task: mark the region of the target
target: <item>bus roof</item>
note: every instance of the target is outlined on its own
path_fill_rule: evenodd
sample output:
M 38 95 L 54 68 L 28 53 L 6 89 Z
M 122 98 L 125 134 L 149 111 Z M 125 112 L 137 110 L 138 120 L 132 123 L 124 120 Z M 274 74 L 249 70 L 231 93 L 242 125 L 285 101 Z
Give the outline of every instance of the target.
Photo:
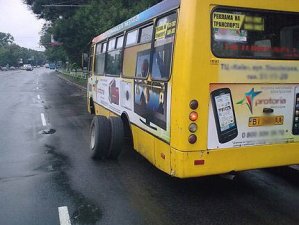
M 97 43 L 107 38 L 122 32 L 133 27 L 143 23 L 171 10 L 178 8 L 181 0 L 165 0 L 161 2 L 148 9 L 137 15 L 120 24 L 101 34 L 96 37 L 92 40 L 92 43 Z

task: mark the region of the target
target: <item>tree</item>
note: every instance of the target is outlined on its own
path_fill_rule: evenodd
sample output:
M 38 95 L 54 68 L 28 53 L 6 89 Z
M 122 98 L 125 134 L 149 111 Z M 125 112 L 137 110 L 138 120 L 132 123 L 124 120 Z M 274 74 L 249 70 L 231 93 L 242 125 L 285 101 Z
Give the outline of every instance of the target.
M 70 1 L 60 0 L 23 0 L 25 4 L 29 5 L 33 12 L 40 18 L 53 22 L 57 20 L 61 15 L 63 18 L 67 18 L 71 17 L 78 8 L 74 7 L 68 7 L 44 6 L 47 5 L 79 5 L 86 4 L 90 1 L 88 0 L 78 0 L 74 1 L 68 0 Z
M 24 64 L 25 63 L 31 63 L 34 65 L 40 65 L 44 63 L 45 63 L 45 56 L 43 52 L 41 52 L 21 47 L 13 43 L 14 37 L 9 34 L 0 33 L 0 38 L 1 42 L 0 49 L 0 65 L 3 66 L 7 65 L 7 64 L 11 66 L 19 66 L 20 64 L 20 60 L 22 59 Z
M 52 62 L 60 61 L 65 62 L 67 58 L 67 56 L 66 54 L 63 46 L 52 46 L 51 43 L 51 36 L 54 33 L 53 28 L 50 24 L 45 24 L 42 29 L 42 34 L 40 40 L 40 44 L 44 46 L 46 50 L 45 49 L 45 54 L 48 60 Z
M 135 15 L 149 7 L 161 1 L 162 0 L 79 0 L 72 4 L 84 4 L 88 6 L 75 8 L 57 7 L 50 8 L 41 6 L 44 4 L 57 4 L 61 2 L 67 2 L 60 0 L 24 0 L 40 18 L 44 18 L 51 21 L 43 31 L 43 34 L 41 40 L 42 45 L 45 46 L 47 55 L 49 54 L 53 55 L 64 52 L 71 62 L 74 62 L 80 65 L 81 59 L 81 54 L 88 51 L 88 45 L 93 37 L 111 28 Z M 54 39 L 64 44 L 56 50 L 48 44 L 48 38 L 52 35 L 56 38 Z M 62 19 L 58 18 L 62 15 Z M 70 4 L 73 1 L 69 1 Z
M 14 39 L 12 35 L 8 33 L 4 33 L 0 32 L 0 47 L 6 46 L 13 43 L 14 41 Z

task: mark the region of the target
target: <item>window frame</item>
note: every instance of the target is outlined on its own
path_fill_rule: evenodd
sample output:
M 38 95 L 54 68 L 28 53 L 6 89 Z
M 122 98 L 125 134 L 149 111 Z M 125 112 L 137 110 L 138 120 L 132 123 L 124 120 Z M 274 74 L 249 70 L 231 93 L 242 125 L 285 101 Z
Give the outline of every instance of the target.
M 104 75 L 108 77 L 121 77 L 122 75 L 123 56 L 124 46 L 120 47 L 122 48 L 117 48 L 117 42 L 118 38 L 125 35 L 124 32 L 123 32 L 116 35 L 110 37 L 106 39 L 107 45 L 106 51 L 105 54 L 105 62 Z M 120 65 L 120 70 L 119 74 L 113 74 L 107 73 L 106 69 L 107 69 L 107 58 L 108 53 L 112 52 L 114 51 L 119 51 L 120 53 L 121 60 Z M 114 48 L 111 50 L 109 50 L 109 41 L 113 39 L 115 39 L 115 41 Z M 125 39 L 124 37 L 123 44 Z
M 124 34 L 117 36 L 116 39 L 116 43 L 115 50 L 119 49 L 123 49 L 124 45 L 124 41 L 125 37 L 124 39 Z M 122 42 L 122 46 L 120 47 L 118 47 L 118 40 L 121 38 L 123 38 Z
M 145 44 L 150 43 L 151 47 L 150 48 L 150 58 L 149 71 L 148 75 L 144 78 L 138 77 L 136 77 L 136 72 L 137 72 L 136 68 L 137 64 L 135 67 L 135 73 L 134 77 L 130 77 L 126 76 L 122 73 L 122 78 L 131 79 L 142 80 L 146 80 L 150 77 L 153 81 L 164 82 L 169 82 L 172 76 L 173 68 L 174 51 L 175 47 L 176 38 L 178 23 L 179 17 L 179 13 L 178 9 L 175 9 L 160 15 L 138 26 L 132 27 L 132 28 L 125 31 L 125 36 L 124 40 L 123 53 L 124 54 L 125 49 Z M 172 14 L 176 14 L 176 31 L 173 37 L 173 41 L 172 54 L 169 77 L 167 80 L 161 79 L 152 79 L 153 78 L 152 73 L 153 55 L 155 40 L 155 29 L 159 20 Z M 141 29 L 152 25 L 153 26 L 152 35 L 152 40 L 148 42 L 140 42 Z M 138 30 L 138 32 L 137 43 L 126 46 L 127 34 L 132 31 L 135 31 L 133 30 Z M 123 64 L 122 66 L 122 72 L 123 70 Z
M 94 61 L 94 75 L 97 76 L 104 76 L 105 74 L 105 68 L 106 58 L 107 42 L 105 39 L 104 41 L 96 43 L 95 46 L 96 46 L 95 49 L 97 49 L 97 46 L 100 45 L 101 45 L 100 49 L 100 53 L 99 54 L 95 54 L 98 52 L 95 50 Z M 105 58 L 104 63 L 104 73 L 102 74 L 97 74 L 95 70 L 97 61 L 97 55 L 102 55 L 103 53 Z M 105 51 L 103 51 L 103 47 L 106 43 L 106 47 Z
M 179 14 L 178 9 L 174 9 L 176 10 L 172 10 L 156 18 L 155 20 L 153 32 L 151 56 L 150 65 L 150 71 L 149 71 L 151 78 L 152 81 L 165 82 L 165 83 L 169 82 L 172 76 L 173 68 L 173 64 L 174 60 L 176 37 L 178 25 Z M 155 29 L 157 26 L 159 20 L 165 17 L 172 15 L 172 14 L 176 14 L 176 23 L 175 32 L 173 36 L 173 42 L 171 59 L 170 64 L 169 76 L 168 79 L 154 79 L 153 77 L 152 70 L 154 53 L 155 43 Z
M 137 42 L 137 44 L 143 44 L 147 43 L 152 42 L 152 40 L 154 36 L 153 37 L 154 33 L 154 29 L 155 23 L 153 22 L 151 23 L 149 23 L 139 28 L 139 32 Z M 141 42 L 141 40 L 142 30 L 148 27 L 150 27 L 150 26 L 154 27 L 152 29 L 152 36 L 150 41 L 146 42 Z
M 138 44 L 139 34 L 139 29 L 140 31 L 139 27 L 135 27 L 131 29 L 130 29 L 125 32 L 124 45 L 124 46 L 122 47 L 127 48 L 134 46 Z M 127 38 L 129 33 L 134 32 L 132 31 L 137 31 L 136 39 L 136 43 L 134 43 L 127 45 Z
M 116 49 L 116 36 L 113 36 L 115 37 L 108 38 L 107 45 L 107 52 L 110 52 Z M 114 40 L 114 45 L 112 49 L 110 49 L 110 41 L 111 41 Z
M 299 15 L 299 13 L 298 12 L 280 11 L 274 10 L 260 9 L 256 9 L 240 7 L 234 7 L 218 5 L 213 8 L 210 13 L 210 52 L 212 57 L 215 57 L 219 59 L 228 59 L 255 60 L 262 61 L 260 60 L 286 61 L 298 61 L 299 59 L 299 58 L 295 59 L 286 59 L 280 58 L 282 59 L 276 58 L 264 58 L 244 57 L 230 57 L 220 56 L 216 54 L 215 53 L 213 49 L 213 42 L 214 44 L 213 35 L 213 23 L 212 25 L 213 17 L 213 13 L 217 10 L 219 9 L 224 10 L 237 11 L 239 10 L 245 12 L 255 12 L 278 13 L 276 14 L 283 13 L 290 14 Z
M 141 29 L 152 25 L 154 28 L 155 21 L 155 17 L 154 19 L 147 21 L 144 23 L 138 26 L 136 26 L 126 31 L 125 34 L 123 50 L 123 56 L 126 49 L 146 44 L 150 44 L 150 49 L 149 47 L 150 53 L 150 61 L 151 61 L 152 49 L 152 44 L 154 32 L 154 30 L 153 28 L 152 40 L 148 42 L 144 42 L 140 43 L 139 40 L 140 42 Z M 139 31 L 138 32 L 137 35 L 137 41 L 135 44 L 131 44 L 127 46 L 126 47 L 127 34 L 135 30 Z M 122 72 L 122 78 L 129 79 L 146 80 L 150 75 L 150 66 L 151 62 L 150 62 L 149 63 L 149 71 L 146 77 L 142 78 L 143 77 L 136 77 L 137 68 L 136 70 L 137 65 L 137 61 L 136 60 L 135 71 L 134 76 L 132 77 L 125 76 Z M 123 64 L 122 66 L 122 71 L 123 69 Z
M 89 56 L 88 69 L 88 77 L 92 77 L 94 74 L 94 65 L 95 51 L 94 53 L 95 49 L 95 44 L 93 44 L 92 46 L 91 44 Z
M 106 53 L 107 51 L 107 40 L 104 41 L 99 43 L 102 43 L 101 52 L 102 53 Z M 104 50 L 104 46 L 105 44 L 105 48 Z

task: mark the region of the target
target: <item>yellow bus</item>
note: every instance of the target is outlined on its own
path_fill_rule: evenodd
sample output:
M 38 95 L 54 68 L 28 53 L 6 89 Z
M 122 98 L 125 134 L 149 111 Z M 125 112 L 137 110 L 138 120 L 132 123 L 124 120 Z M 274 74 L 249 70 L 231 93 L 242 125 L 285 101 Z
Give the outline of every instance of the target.
M 288 0 L 266 0 L 262 1 L 242 0 L 165 0 L 91 40 L 90 69 L 87 95 L 89 112 L 95 115 L 91 125 L 90 149 L 93 158 L 117 158 L 121 152 L 121 147 L 125 141 L 131 140 L 134 149 L 159 169 L 175 177 L 184 178 L 228 173 L 236 171 L 299 164 L 299 2 Z

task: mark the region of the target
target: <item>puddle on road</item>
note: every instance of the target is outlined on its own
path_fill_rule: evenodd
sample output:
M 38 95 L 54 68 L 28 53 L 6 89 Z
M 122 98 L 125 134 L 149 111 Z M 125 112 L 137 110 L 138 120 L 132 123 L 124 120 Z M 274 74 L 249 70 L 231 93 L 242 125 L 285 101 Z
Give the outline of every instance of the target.
M 72 225 L 94 225 L 101 219 L 102 215 L 101 210 L 81 193 L 71 188 L 70 180 L 66 172 L 66 170 L 70 168 L 70 164 L 68 158 L 64 155 L 56 151 L 56 147 L 51 145 L 44 145 L 45 149 L 45 153 L 49 155 L 49 159 L 47 161 L 46 165 L 41 166 L 36 170 L 41 170 L 46 171 L 53 174 L 52 178 L 53 182 L 56 186 L 59 192 L 61 192 L 70 199 L 73 204 L 72 206 L 69 206 L 69 210 L 71 222 Z
M 54 146 L 48 145 L 47 144 L 43 146 L 46 148 L 45 153 L 49 155 L 50 155 L 50 157 L 47 161 L 46 165 L 42 165 L 35 169 L 36 170 L 40 170 L 49 172 L 62 171 L 69 167 L 69 166 L 66 155 L 60 154 L 55 151 L 56 149 Z
M 39 134 L 53 134 L 57 131 L 56 130 L 51 128 L 52 129 L 47 129 L 39 131 Z
M 45 144 L 46 149 L 47 147 L 46 154 L 53 153 L 54 152 L 56 148 L 53 146 Z
M 91 225 L 96 224 L 96 222 L 100 219 L 101 215 L 101 211 L 96 207 L 94 205 L 88 204 L 81 204 L 78 209 L 74 211 L 74 212 L 71 217 L 72 224 L 84 224 Z

